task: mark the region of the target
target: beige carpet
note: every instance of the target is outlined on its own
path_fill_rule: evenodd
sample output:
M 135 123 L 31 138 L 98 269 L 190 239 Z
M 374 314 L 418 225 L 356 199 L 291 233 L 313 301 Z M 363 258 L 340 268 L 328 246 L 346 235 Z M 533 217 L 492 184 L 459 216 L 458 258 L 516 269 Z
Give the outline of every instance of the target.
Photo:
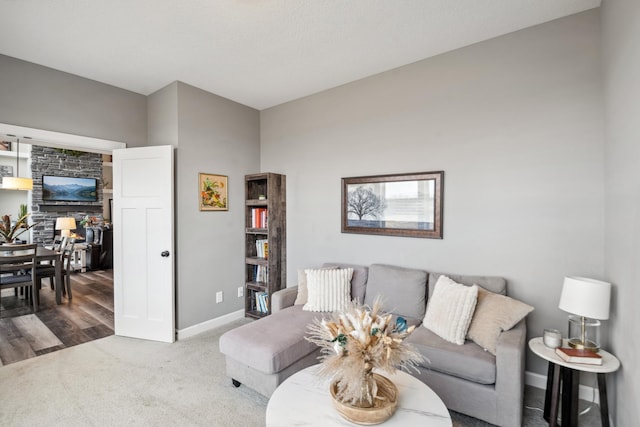
M 218 339 L 223 332 L 248 321 L 243 319 L 225 326 L 173 344 L 166 344 L 113 336 L 8 365 L 0 368 L 0 426 L 252 426 L 264 426 L 267 399 L 245 387 L 234 388 L 224 372 L 224 360 L 218 349 Z M 454 427 L 479 427 L 488 425 L 474 419 L 453 413 Z M 546 426 L 539 411 L 525 410 L 525 426 Z M 527 404 L 540 407 L 542 403 L 542 391 L 527 387 Z M 600 425 L 581 418 L 580 425 Z M 597 408 L 589 416 L 597 421 Z
M 224 374 L 224 360 L 218 349 L 218 339 L 223 329 L 218 329 L 171 344 L 166 344 L 113 336 L 5 366 L 0 367 L 0 426 L 7 426 L 171 426 L 175 425 L 212 426 L 260 426 L 265 424 L 266 399 L 245 387 L 236 390 Z M 243 320 L 224 328 L 240 325 Z

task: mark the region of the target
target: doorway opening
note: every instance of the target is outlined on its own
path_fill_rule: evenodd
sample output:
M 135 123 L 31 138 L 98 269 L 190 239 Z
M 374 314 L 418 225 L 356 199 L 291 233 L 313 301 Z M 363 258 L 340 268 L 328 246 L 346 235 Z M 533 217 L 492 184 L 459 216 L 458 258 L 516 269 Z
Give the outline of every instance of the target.
M 25 205 L 38 223 L 39 235 L 34 237 L 31 229 L 29 241 L 46 246 L 53 241 L 55 233 L 55 216 L 76 216 L 79 223 L 85 218 L 95 218 L 89 225 L 96 227 L 89 243 L 88 229 L 78 224 L 78 229 L 73 231 L 81 249 L 75 252 L 73 272 L 70 276 L 73 299 L 63 298 L 61 306 L 55 303 L 55 292 L 48 278 L 42 280 L 39 311 L 34 313 L 25 295 L 10 289 L 2 291 L 0 302 L 0 366 L 108 336 L 114 334 L 114 317 L 113 264 L 107 259 L 113 255 L 111 233 L 105 234 L 97 230 L 109 230 L 111 221 L 112 192 L 109 187 L 110 173 L 104 173 L 104 169 L 111 169 L 110 154 L 112 150 L 127 147 L 123 143 L 0 124 L 0 137 L 8 145 L 20 142 L 20 156 L 8 149 L 0 159 L 19 163 L 20 175 L 35 177 L 37 184 L 32 191 L 2 190 L 1 214 L 17 215 L 21 205 Z M 57 202 L 43 201 L 42 186 L 43 164 L 33 165 L 32 148 L 39 155 L 38 162 L 50 162 L 46 168 L 48 176 L 83 176 L 84 168 L 94 174 L 99 173 L 100 196 L 94 203 L 88 202 L 80 206 L 75 202 Z M 65 167 L 62 158 L 71 157 L 70 163 L 81 163 L 79 159 L 85 153 L 91 153 L 92 163 L 74 169 Z

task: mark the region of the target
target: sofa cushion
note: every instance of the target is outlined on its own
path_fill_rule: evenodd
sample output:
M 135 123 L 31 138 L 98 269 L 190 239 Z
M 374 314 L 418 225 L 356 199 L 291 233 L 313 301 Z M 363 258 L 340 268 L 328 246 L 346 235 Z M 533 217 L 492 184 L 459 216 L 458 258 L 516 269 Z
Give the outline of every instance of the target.
M 475 284 L 484 288 L 485 289 L 498 294 L 506 295 L 506 281 L 503 277 L 489 276 L 477 276 L 457 275 L 445 274 L 451 279 L 458 283 L 470 286 Z M 433 293 L 433 291 L 438 279 L 444 273 L 430 273 L 428 281 L 429 285 L 428 293 L 429 299 Z
M 297 286 L 298 284 L 298 290 L 295 301 L 294 300 L 294 305 L 302 305 L 306 304 L 308 299 L 308 295 L 307 278 L 306 269 L 298 269 L 297 276 L 298 281 Z M 329 267 L 332 268 L 338 268 L 336 267 Z
M 473 342 L 468 340 L 461 346 L 447 342 L 428 329 L 420 327 L 414 330 L 406 340 L 406 342 L 412 344 L 427 360 L 421 363 L 422 367 L 482 384 L 494 384 L 496 379 L 496 367 L 495 356 L 485 351 L 479 346 Z
M 478 300 L 471 324 L 467 333 L 468 337 L 489 352 L 495 355 L 497 341 L 501 332 L 511 329 L 535 308 L 512 298 L 506 296 L 493 293 L 479 287 L 478 290 Z
M 307 312 L 302 310 L 302 306 L 294 305 L 259 320 L 244 325 L 227 332 L 221 336 L 219 343 L 220 351 L 224 354 L 231 357 L 237 361 L 266 374 L 277 373 L 288 367 L 300 359 L 315 351 L 318 347 L 304 339 L 307 331 L 307 326 L 312 323 L 313 319 L 322 317 L 323 313 Z
M 353 273 L 353 268 L 348 268 L 344 269 L 311 269 L 305 270 L 307 277 L 308 298 L 307 302 L 303 307 L 303 311 L 331 312 L 343 310 L 349 303 L 351 299 L 350 294 L 350 284 Z
M 474 285 L 468 286 L 458 283 L 443 275 L 438 280 L 433 293 L 429 300 L 423 325 L 445 340 L 458 345 L 463 345 L 474 311 L 477 302 L 478 286 Z
M 362 304 L 364 301 L 368 277 L 368 267 L 354 264 L 345 264 L 330 262 L 323 264 L 323 268 L 353 268 L 353 276 L 351 280 L 351 298 Z
M 369 269 L 369 273 L 364 303 L 371 306 L 379 294 L 383 297 L 383 309 L 398 315 L 420 319 L 424 318 L 426 303 L 426 287 L 427 271 L 380 264 L 372 264 Z

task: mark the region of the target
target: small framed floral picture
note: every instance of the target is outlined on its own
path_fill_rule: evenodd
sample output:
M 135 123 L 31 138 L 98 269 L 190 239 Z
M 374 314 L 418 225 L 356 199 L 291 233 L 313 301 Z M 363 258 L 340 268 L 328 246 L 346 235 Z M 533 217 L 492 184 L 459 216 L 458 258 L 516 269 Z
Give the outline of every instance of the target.
M 220 175 L 203 173 L 199 173 L 199 205 L 200 211 L 228 211 L 228 177 L 224 175 Z

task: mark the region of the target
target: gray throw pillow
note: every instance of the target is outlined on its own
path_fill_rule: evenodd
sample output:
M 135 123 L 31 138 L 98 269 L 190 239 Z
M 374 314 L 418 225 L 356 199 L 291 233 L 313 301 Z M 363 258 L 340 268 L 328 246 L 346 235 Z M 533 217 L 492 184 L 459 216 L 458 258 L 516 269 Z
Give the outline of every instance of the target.
M 422 270 L 379 264 L 370 265 L 364 304 L 372 305 L 378 295 L 383 296 L 383 310 L 406 317 L 411 317 L 420 319 L 424 318 L 426 308 L 427 272 Z

